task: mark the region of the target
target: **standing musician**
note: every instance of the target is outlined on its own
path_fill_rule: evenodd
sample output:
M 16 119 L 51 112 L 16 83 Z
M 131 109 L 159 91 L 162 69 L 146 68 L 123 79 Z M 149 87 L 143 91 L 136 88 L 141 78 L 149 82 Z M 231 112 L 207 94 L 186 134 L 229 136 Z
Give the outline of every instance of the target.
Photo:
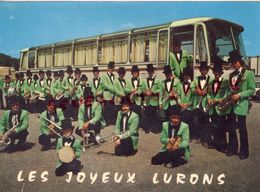
M 90 136 L 89 141 L 91 143 L 95 143 L 95 144 L 99 143 L 100 133 L 101 128 L 105 125 L 102 115 L 102 107 L 100 103 L 95 101 L 94 102 L 94 97 L 93 92 L 92 92 L 90 87 L 87 87 L 84 92 L 84 104 L 80 105 L 79 111 L 78 114 L 78 123 L 79 127 L 75 130 L 76 134 L 84 138 L 84 135 L 89 132 Z
M 207 95 L 209 87 L 210 77 L 208 74 L 209 70 L 209 66 L 208 66 L 206 61 L 201 61 L 199 67 L 200 75 L 196 77 L 194 81 L 195 85 L 194 95 L 193 106 L 195 118 L 194 117 L 194 122 L 193 137 L 197 142 L 201 142 L 205 147 L 209 148 L 213 148 L 212 144 L 210 144 L 206 142 L 207 138 L 204 138 L 203 130 L 206 130 L 209 125 L 208 124 L 208 115 L 204 110 L 207 104 Z
M 165 65 L 167 66 L 164 66 L 164 70 L 163 72 L 165 75 L 166 79 L 161 82 L 160 95 L 159 99 L 160 103 L 159 102 L 160 108 L 164 110 L 166 119 L 169 119 L 170 113 L 169 115 L 169 110 L 170 106 L 177 106 L 178 96 L 179 98 L 180 86 L 180 80 L 176 77 L 173 76 L 172 71 L 169 65 Z
M 195 86 L 194 82 L 192 80 L 193 73 L 192 68 L 188 67 L 187 67 L 183 70 L 182 77 L 183 77 L 180 84 L 180 94 L 178 100 L 178 104 L 180 105 L 182 113 L 182 121 L 187 124 L 189 125 L 190 131 L 190 137 L 193 137 L 194 125 L 193 126 L 194 122 L 193 123 L 194 118 L 193 105 L 193 101 Z
M 116 112 L 114 106 L 114 95 L 115 91 L 114 86 L 115 75 L 113 74 L 114 68 L 114 62 L 109 62 L 108 67 L 108 72 L 101 77 L 101 82 L 104 89 L 103 90 L 104 112 L 103 110 L 105 120 L 107 123 L 107 125 L 114 124 L 115 122 L 116 116 Z
M 94 66 L 96 67 L 93 67 L 92 71 L 93 73 L 93 77 L 94 75 L 93 79 L 90 83 L 90 85 L 92 89 L 92 91 L 96 100 L 102 104 L 103 104 L 103 90 L 104 88 L 102 84 L 101 79 L 99 76 L 100 71 L 98 67 Z
M 18 94 L 21 98 L 20 99 L 20 104 L 22 108 L 25 108 L 25 101 L 24 96 L 25 90 L 25 86 L 24 73 L 22 72 L 20 72 L 19 76 L 19 80 L 17 84 L 16 85 L 16 89 Z
M 170 116 L 169 121 L 164 122 L 162 126 L 163 126 L 160 138 L 160 140 L 163 145 L 161 152 L 152 157 L 151 162 L 154 165 L 158 165 L 172 163 L 172 167 L 176 167 L 187 162 L 189 160 L 190 156 L 189 141 L 190 141 L 189 134 L 189 126 L 181 120 L 181 107 L 179 106 L 171 106 L 169 110 Z M 184 155 L 184 159 L 182 158 Z
M 81 82 L 78 86 L 76 95 L 79 101 L 79 104 L 82 104 L 84 101 L 84 93 L 87 87 L 89 87 L 88 80 L 87 76 L 84 74 L 81 76 Z
M 249 112 L 249 97 L 253 95 L 255 91 L 256 86 L 254 73 L 252 71 L 248 70 L 244 67 L 244 63 L 241 56 L 237 50 L 235 50 L 229 53 L 231 63 L 235 70 L 235 71 L 230 74 L 229 79 L 229 87 L 230 101 L 235 104 L 232 105 L 232 110 L 228 118 L 231 125 L 228 130 L 229 134 L 229 138 L 228 147 L 226 155 L 229 156 L 236 155 L 238 151 L 238 141 L 236 133 L 237 126 L 239 130 L 240 140 L 239 159 L 247 159 L 249 155 L 248 138 L 246 123 L 246 117 Z
M 62 80 L 60 80 L 60 76 L 59 71 L 54 71 L 53 77 L 54 75 L 54 80 L 52 82 L 53 86 L 52 84 L 52 94 L 58 105 L 59 101 L 58 97 L 60 97 L 62 93 L 62 86 L 61 84 Z
M 38 139 L 39 144 L 43 145 L 41 151 L 45 151 L 49 150 L 52 146 L 51 142 L 51 138 L 55 138 L 57 139 L 61 131 L 62 130 L 57 129 L 57 128 L 55 125 L 61 126 L 61 122 L 64 118 L 64 116 L 62 111 L 60 108 L 56 108 L 55 100 L 53 99 L 49 99 L 47 102 L 47 110 L 41 113 L 40 118 L 41 126 L 40 128 L 41 134 Z M 50 123 L 53 122 L 54 124 Z
M 12 96 L 8 94 L 8 93 L 11 88 L 14 92 L 15 91 L 14 83 L 10 81 L 12 80 L 11 79 L 10 76 L 6 75 L 5 77 L 5 81 L 3 85 L 3 97 L 5 97 L 6 105 L 7 106 L 3 106 L 7 109 L 11 108 L 10 107 L 10 96 Z M 12 93 L 14 94 L 16 93 Z
M 63 133 L 63 137 L 62 138 L 58 138 L 56 148 L 57 154 L 58 152 L 59 159 L 57 162 L 55 173 L 56 176 L 62 176 L 66 174 L 67 172 L 71 172 L 74 174 L 78 174 L 76 173 L 80 172 L 81 167 L 81 163 L 79 160 L 80 157 L 82 152 L 82 146 L 80 142 L 80 140 L 76 139 L 73 135 L 73 128 L 72 123 L 70 119 L 65 119 L 61 121 L 61 125 Z M 71 158 L 71 162 L 62 162 L 61 154 L 60 156 L 61 151 L 65 156 L 65 159 Z
M 132 103 L 132 108 L 131 108 L 134 112 L 138 114 L 140 122 L 140 126 L 144 127 L 143 126 L 142 113 L 142 108 L 141 110 L 142 104 L 142 83 L 140 78 L 139 77 L 139 71 L 140 71 L 137 65 L 133 65 L 131 71 L 132 76 L 131 78 L 127 80 L 127 87 L 126 89 L 127 91 L 130 95 L 130 99 Z
M 10 99 L 11 104 L 11 108 L 10 110 L 6 110 L 3 115 L 0 122 L 0 138 L 1 144 L 5 138 L 9 138 L 10 139 L 8 143 L 6 144 L 8 145 L 6 149 L 7 151 L 11 151 L 14 149 L 13 146 L 15 142 L 16 139 L 20 140 L 18 141 L 16 149 L 19 150 L 25 150 L 25 145 L 28 132 L 27 130 L 29 126 L 29 116 L 27 111 L 20 108 L 20 101 L 19 97 L 15 96 L 11 96 Z
M 37 82 L 39 78 L 37 74 L 34 74 L 33 77 L 33 81 L 31 87 L 31 93 L 30 100 L 32 113 L 36 113 L 37 111 L 37 105 L 36 100 L 34 100 L 32 99 L 34 95 L 34 93 L 37 87 Z
M 51 70 L 47 70 L 46 73 L 47 78 L 46 79 L 46 96 L 53 96 L 52 93 L 52 86 L 53 85 L 52 81 L 53 83 L 52 74 Z
M 155 133 L 159 133 L 161 128 L 160 119 L 158 118 L 158 114 L 157 112 L 159 104 L 160 83 L 160 81 L 154 74 L 154 69 L 153 64 L 148 64 L 146 70 L 148 72 L 148 76 L 149 77 L 144 80 L 143 79 L 142 85 L 144 97 L 143 105 L 145 106 L 144 113 L 144 129 L 145 133 L 149 133 L 149 131 L 151 131 Z
M 36 105 L 37 109 L 36 109 L 38 113 L 39 113 L 43 112 L 46 105 L 46 103 L 44 102 L 46 102 L 45 98 L 46 94 L 46 83 L 45 74 L 43 70 L 40 70 L 39 73 L 39 78 L 36 83 L 36 87 L 34 93 L 34 94 L 38 95 L 36 99 Z
M 117 113 L 120 110 L 121 98 L 127 95 L 126 85 L 126 81 L 124 77 L 125 77 L 126 71 L 124 67 L 119 67 L 118 71 L 118 75 L 119 77 L 115 79 L 114 83 L 115 93 L 114 99 L 115 109 Z
M 115 128 L 115 132 L 116 136 L 113 137 L 115 150 L 115 155 L 120 156 L 127 156 L 134 155 L 137 151 L 139 136 L 138 129 L 139 123 L 139 119 L 138 114 L 131 110 L 131 101 L 129 97 L 122 97 L 121 104 L 121 111 L 118 112 L 117 117 Z
M 19 72 L 16 72 L 15 75 L 15 80 L 13 81 L 13 85 L 15 89 L 17 95 L 19 95 L 17 88 L 19 83 L 19 77 L 20 79 L 19 75 L 20 76 Z
M 227 94 L 228 88 L 228 80 L 224 79 L 222 76 L 223 72 L 222 67 L 222 63 L 217 63 L 217 60 L 214 64 L 214 68 L 211 70 L 213 70 L 214 78 L 210 83 L 209 88 L 210 86 L 209 92 L 207 96 L 208 100 L 207 111 L 209 115 L 210 121 L 210 125 L 207 130 L 206 130 L 202 133 L 207 136 L 208 136 L 207 141 L 208 139 L 207 143 L 213 143 L 214 148 L 219 151 L 221 152 L 225 152 L 227 146 L 226 135 L 226 112 L 230 113 L 230 110 L 224 112 L 219 110 L 218 103 L 221 103 L 223 99 Z M 213 136 L 213 140 L 212 142 L 212 137 L 210 136 Z
M 33 80 L 31 71 L 29 70 L 27 70 L 26 75 L 27 77 L 24 83 L 24 95 L 25 105 L 26 103 L 25 107 L 27 111 L 32 112 L 32 106 L 30 100 L 31 96 L 31 92 L 33 84 Z

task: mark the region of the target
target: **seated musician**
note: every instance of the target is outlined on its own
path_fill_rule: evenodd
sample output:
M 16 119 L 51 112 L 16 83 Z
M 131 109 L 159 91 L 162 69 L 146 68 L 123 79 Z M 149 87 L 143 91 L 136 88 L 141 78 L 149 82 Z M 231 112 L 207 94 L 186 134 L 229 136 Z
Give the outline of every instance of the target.
M 10 142 L 6 148 L 7 152 L 13 150 L 14 148 L 13 147 L 16 139 L 18 139 L 18 142 L 15 148 L 17 150 L 25 150 L 25 145 L 28 134 L 27 130 L 29 126 L 29 118 L 28 111 L 24 110 L 20 108 L 20 100 L 19 98 L 15 96 L 11 96 L 10 98 L 11 108 L 10 110 L 6 110 L 3 115 L 0 122 L 0 141 L 6 138 L 6 137 L 10 138 Z M 10 132 L 8 135 L 6 133 Z
M 115 155 L 120 156 L 124 155 L 125 156 L 134 155 L 137 151 L 138 142 L 139 138 L 138 128 L 139 124 L 139 117 L 136 113 L 132 111 L 130 106 L 131 102 L 129 97 L 122 97 L 121 104 L 121 111 L 118 112 L 117 117 L 115 128 L 115 132 L 116 136 L 114 138 Z
M 61 125 L 63 133 L 63 137 L 58 139 L 57 141 L 56 150 L 58 154 L 59 160 L 58 160 L 55 172 L 56 177 L 57 176 L 62 176 L 66 174 L 68 172 L 73 172 L 71 173 L 76 174 L 80 171 L 81 167 L 81 163 L 79 160 L 80 157 L 82 152 L 82 146 L 80 140 L 76 139 L 73 135 L 73 128 L 72 123 L 70 119 L 65 119 L 61 121 Z M 71 158 L 71 162 L 64 162 L 64 155 L 66 160 Z M 72 152 L 71 150 L 64 150 L 64 146 L 66 148 L 72 149 Z M 62 149 L 66 153 L 60 154 Z
M 58 127 L 54 126 L 56 125 L 61 126 L 61 122 L 64 118 L 64 115 L 62 109 L 58 108 L 57 109 L 55 103 L 57 102 L 53 99 L 49 99 L 47 103 L 47 110 L 41 113 L 40 118 L 41 126 L 40 128 L 41 134 L 38 139 L 40 145 L 41 144 L 42 145 L 42 149 L 40 150 L 44 151 L 49 150 L 52 146 L 51 142 L 51 138 L 58 138 L 61 132 Z M 50 123 L 53 122 L 54 124 Z
M 170 116 L 169 121 L 164 122 L 161 134 L 160 140 L 163 145 L 161 152 L 152 157 L 151 162 L 154 165 L 158 165 L 172 163 L 173 167 L 186 163 L 189 159 L 190 155 L 189 142 L 190 138 L 189 137 L 189 126 L 181 120 L 181 110 L 180 106 L 172 106 L 169 110 Z
M 101 127 L 105 125 L 105 123 L 102 116 L 102 107 L 100 103 L 95 101 L 94 100 L 94 96 L 92 90 L 91 92 L 91 87 L 86 87 L 85 91 L 84 92 L 84 100 L 85 98 L 84 104 L 80 105 L 79 111 L 78 114 L 78 123 L 79 127 L 75 130 L 76 134 L 82 137 L 87 133 L 91 134 L 90 135 L 89 137 L 89 141 L 90 143 L 94 143 L 96 144 L 100 142 L 100 133 Z

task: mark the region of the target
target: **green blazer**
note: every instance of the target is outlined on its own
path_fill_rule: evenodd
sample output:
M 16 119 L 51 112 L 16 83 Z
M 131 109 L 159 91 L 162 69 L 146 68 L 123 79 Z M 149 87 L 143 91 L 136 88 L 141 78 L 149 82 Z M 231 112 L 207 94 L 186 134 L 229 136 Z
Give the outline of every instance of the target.
M 102 107 L 100 103 L 98 102 L 93 102 L 91 109 L 91 115 L 90 113 L 92 124 L 94 125 L 99 122 L 100 122 L 102 127 L 105 127 L 106 125 L 104 118 L 103 120 L 102 111 Z M 80 105 L 78 113 L 78 125 L 80 129 L 84 126 L 82 125 L 87 121 L 86 118 L 86 107 L 83 103 L 82 105 Z
M 189 127 L 186 123 L 182 122 L 181 122 L 179 130 L 177 134 L 177 136 L 181 137 L 181 142 L 179 146 L 179 149 L 185 149 L 185 159 L 188 160 L 189 160 L 190 156 L 190 151 L 189 144 L 190 138 Z M 170 138 L 169 137 L 169 130 L 170 122 L 168 121 L 166 122 L 164 122 L 162 126 L 162 130 L 160 138 L 160 140 L 163 145 L 161 152 L 166 151 L 166 147 L 168 143 Z
M 52 90 L 51 88 L 52 92 L 53 97 L 54 96 L 58 94 L 59 92 L 63 92 L 62 81 L 59 79 L 55 80 L 55 78 L 52 82 L 53 86 L 52 84 Z
M 123 134 L 120 134 L 121 129 L 122 111 L 119 111 L 117 115 L 117 118 L 115 128 L 115 134 L 117 135 L 121 135 L 120 139 L 124 139 L 130 137 L 132 138 L 133 144 L 134 149 L 136 150 L 138 146 L 139 135 L 138 131 L 139 127 L 139 117 L 135 112 L 131 111 L 130 112 L 130 118 L 129 116 L 126 125 L 127 129 L 126 127 L 127 132 L 126 130 Z
M 100 77 L 98 80 L 97 88 L 95 85 L 94 80 L 93 78 L 91 82 L 90 81 L 90 86 L 93 93 L 95 97 L 100 96 L 102 96 L 103 95 L 104 87 Z
M 8 88 L 11 87 L 15 88 L 14 82 L 10 82 L 8 86 L 6 82 L 4 82 L 3 87 L 3 95 L 6 96 L 8 95 Z
M 201 90 L 200 83 L 199 76 L 197 76 L 194 81 L 195 86 L 194 86 L 193 90 L 194 94 L 193 101 L 193 109 L 196 109 L 201 96 L 198 95 L 195 91 L 195 90 L 198 86 Z M 207 104 L 207 95 L 205 95 L 202 100 L 202 107 L 205 108 Z M 208 86 L 211 80 L 211 78 L 209 75 L 206 80 L 206 84 L 204 88 L 205 89 L 206 89 L 205 87 L 209 88 L 208 87 Z
M 102 75 L 101 78 L 101 82 L 103 86 L 103 96 L 104 100 L 112 100 L 114 96 L 115 91 L 114 86 L 114 82 L 111 77 L 107 74 L 109 73 L 106 73 Z
M 191 82 L 187 91 L 186 93 L 184 89 L 184 84 L 182 81 L 180 84 L 180 89 L 179 94 L 178 103 L 185 104 L 189 104 L 189 107 L 185 110 L 192 110 L 193 108 L 193 102 L 194 92 L 193 92 L 195 88 L 195 86 L 194 82 Z
M 119 79 L 120 78 L 116 78 L 114 82 L 115 94 L 114 101 L 115 105 L 120 105 L 121 99 L 122 97 L 127 95 L 127 91 L 126 82 L 125 80 L 125 87 L 123 84 Z
M 40 117 L 41 126 L 40 129 L 41 134 L 49 135 L 49 128 L 46 126 L 50 123 L 45 119 L 43 118 L 44 116 L 46 118 L 47 118 L 47 110 L 41 113 L 41 114 L 43 117 L 42 117 Z M 59 126 L 61 126 L 61 121 L 64 119 L 64 115 L 62 109 L 58 108 L 56 110 L 57 118 L 57 122 L 54 122 Z
M 139 107 L 142 103 L 142 97 L 140 96 L 142 92 L 143 88 L 142 87 L 142 83 L 140 78 L 138 78 L 138 82 L 137 87 L 138 85 L 137 91 L 137 95 L 133 96 L 133 100 L 134 104 L 138 105 Z M 132 79 L 132 78 L 128 79 L 126 81 L 126 91 L 129 95 L 134 88 L 134 85 Z
M 144 99 L 144 105 L 149 106 L 159 106 L 159 97 L 161 84 L 159 83 L 161 83 L 159 79 L 155 77 L 154 77 L 152 82 L 152 86 L 150 88 L 149 86 L 149 82 L 148 78 L 144 79 L 142 82 L 142 90 L 144 94 L 144 91 L 149 90 L 151 91 L 153 95 L 151 96 L 145 96 Z
M 33 78 L 29 78 L 31 79 L 26 79 L 24 83 L 24 93 L 32 93 L 32 89 L 33 89 L 34 82 Z
M 82 88 L 85 86 L 82 84 L 81 84 L 77 86 L 76 96 L 79 100 L 79 98 L 83 98 L 84 96 L 84 90 L 86 89 Z M 86 87 L 89 87 L 89 84 L 86 84 Z
M 75 139 L 75 140 L 72 146 L 71 146 L 73 149 L 75 153 L 77 159 L 79 159 L 81 155 L 82 151 L 82 148 L 81 141 L 77 139 Z M 64 147 L 63 142 L 63 138 L 58 138 L 56 146 L 56 148 L 57 154 L 61 148 Z M 56 168 L 57 168 L 62 165 L 62 163 L 59 159 L 57 162 Z
M 29 125 L 29 116 L 28 111 L 21 109 L 21 113 L 19 117 L 19 122 L 17 128 L 15 129 L 17 133 L 18 133 L 22 131 L 28 129 Z M 1 134 L 5 133 L 8 129 L 12 128 L 9 122 L 9 119 L 11 111 L 12 110 L 8 110 L 4 112 L 3 116 L 0 121 L 0 132 Z
M 36 82 L 35 92 L 36 91 L 37 91 L 43 94 L 44 98 L 46 95 L 46 85 L 47 87 L 46 83 L 46 79 L 44 79 L 43 87 L 42 85 L 41 87 L 40 80 L 39 78 Z
M 20 96 L 24 96 L 25 88 L 25 81 L 27 80 L 22 80 L 24 81 L 19 80 L 16 85 L 16 89 Z
M 244 74 L 242 75 L 241 76 L 241 80 L 238 85 L 239 89 L 234 93 L 238 93 L 240 94 L 240 98 L 236 104 L 232 106 L 236 115 L 240 115 L 245 116 L 249 113 L 249 97 L 253 95 L 255 91 L 256 85 L 255 80 L 255 76 L 253 72 L 252 71 L 243 69 L 242 71 L 245 70 Z M 229 79 L 230 85 L 231 87 L 231 80 L 234 75 L 234 73 L 233 71 L 230 75 Z M 234 92 L 229 89 L 229 94 L 231 94 Z
M 74 81 L 73 77 L 70 84 L 69 77 L 64 77 L 62 84 L 64 92 L 64 96 L 67 97 L 74 99 L 76 98 L 76 93 L 71 96 L 70 93 L 71 91 L 74 87 Z
M 192 60 L 190 56 L 189 56 L 187 51 L 186 50 L 182 50 L 181 56 L 181 60 L 179 62 L 177 58 L 176 58 L 174 53 L 170 52 L 169 59 L 169 64 L 171 68 L 174 72 L 175 76 L 179 78 L 181 73 L 183 73 L 183 69 L 186 68 L 191 61 Z
M 164 99 L 168 97 L 170 92 L 167 91 L 166 79 L 162 81 L 160 85 L 161 85 L 160 90 L 159 100 L 160 102 L 158 103 L 161 103 Z M 173 90 L 179 95 L 180 95 L 180 80 L 177 78 L 172 78 L 170 91 Z M 169 106 L 176 105 L 177 103 L 178 102 L 174 99 L 169 99 L 162 104 L 162 108 L 165 110 L 168 109 Z
M 228 80 L 224 79 L 221 82 L 220 86 L 217 91 L 218 92 L 214 94 L 214 86 L 215 80 L 212 80 L 209 85 L 209 91 L 207 95 L 207 100 L 212 99 L 222 99 L 226 97 L 228 93 L 229 85 L 229 84 Z M 208 113 L 210 114 L 208 115 L 212 115 L 214 111 L 214 108 L 215 108 L 216 111 L 218 115 L 225 115 L 230 113 L 231 109 L 232 108 L 225 110 L 227 111 L 220 112 L 217 104 L 216 106 L 211 108 Z

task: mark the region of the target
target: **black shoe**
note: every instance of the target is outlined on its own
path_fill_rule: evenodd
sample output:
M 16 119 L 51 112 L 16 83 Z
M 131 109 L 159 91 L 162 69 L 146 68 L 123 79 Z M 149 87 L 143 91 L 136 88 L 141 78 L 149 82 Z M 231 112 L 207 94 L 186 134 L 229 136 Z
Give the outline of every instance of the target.
M 150 133 L 149 129 L 146 129 L 144 130 L 145 134 L 149 134 Z
M 213 149 L 215 147 L 204 142 L 202 142 L 202 145 L 207 148 L 209 149 Z
M 226 152 L 226 156 L 232 156 L 237 155 L 237 152 L 228 152 L 230 151 Z
M 249 156 L 247 155 L 239 154 L 239 159 L 241 160 L 248 159 Z

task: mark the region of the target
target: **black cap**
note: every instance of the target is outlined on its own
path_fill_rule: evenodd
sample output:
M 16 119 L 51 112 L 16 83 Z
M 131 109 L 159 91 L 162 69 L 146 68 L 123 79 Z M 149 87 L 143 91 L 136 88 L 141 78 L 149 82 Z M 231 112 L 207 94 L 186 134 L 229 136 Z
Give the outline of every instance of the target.
M 99 72 L 100 71 L 98 67 L 96 66 L 94 66 L 92 70 L 92 72 Z
M 81 72 L 81 71 L 79 68 L 75 68 L 74 74 L 75 73 L 76 74 L 80 74 Z
M 10 78 L 10 76 L 9 75 L 5 75 L 5 80 L 9 80 Z
M 58 71 L 54 71 L 53 75 L 54 77 L 58 77 L 59 76 L 59 72 Z
M 40 69 L 39 74 L 44 74 L 44 72 L 45 71 L 41 70 Z
M 24 77 L 24 73 L 22 72 L 20 72 L 19 75 L 19 77 Z
M 208 67 L 207 61 L 201 61 L 200 64 L 199 69 L 209 69 L 209 65 Z
M 229 53 L 229 59 L 228 59 L 230 63 L 233 63 L 238 61 L 242 62 L 242 57 L 239 52 L 238 50 L 234 50 L 230 52 Z
M 26 76 L 31 76 L 32 74 L 30 70 L 27 70 L 26 72 Z
M 47 103 L 46 101 L 47 105 L 49 105 L 53 104 L 55 107 L 56 103 L 56 100 L 51 96 L 47 96 L 46 99 Z
M 193 71 L 191 67 L 187 67 L 183 69 L 183 76 L 186 76 L 184 75 L 188 76 L 192 76 Z
M 212 67 L 213 74 L 214 72 L 218 72 L 222 74 L 223 74 L 223 72 L 222 65 L 220 64 L 216 64 L 215 62 L 213 69 Z
M 172 74 L 172 70 L 170 66 L 169 65 L 165 65 L 164 68 L 163 73 L 168 74 Z
M 83 74 L 80 79 L 82 81 L 87 81 L 88 79 L 86 75 L 87 74 Z
M 121 105 L 126 104 L 131 105 L 132 103 L 129 96 L 123 96 L 121 99 L 120 105 L 121 103 Z
M 64 76 L 64 70 L 59 70 L 59 74 L 60 76 Z
M 38 80 L 39 78 L 37 74 L 34 74 L 33 77 L 34 80 Z
M 114 68 L 115 67 L 115 63 L 112 61 L 111 60 L 108 64 L 108 68 Z
M 93 91 L 92 93 L 91 87 L 86 87 L 84 93 L 84 97 L 85 99 L 90 98 L 94 98 Z
M 126 72 L 125 68 L 123 67 L 119 67 L 118 72 L 118 74 L 125 74 Z
M 181 116 L 181 107 L 178 105 L 172 105 L 174 106 L 170 106 L 168 110 L 169 110 L 169 113 L 170 117 L 173 116 Z
M 154 72 L 154 69 L 153 64 L 147 64 L 146 67 L 147 67 L 146 71 L 150 72 L 148 71 L 153 72 Z
M 10 96 L 9 99 L 11 105 L 18 104 L 20 105 L 20 100 L 18 96 Z
M 73 70 L 71 66 L 67 66 L 66 72 L 69 73 L 73 73 Z
M 62 130 L 73 129 L 73 127 L 71 119 L 66 118 L 68 119 L 63 119 L 61 122 L 61 124 Z
M 133 65 L 131 70 L 132 74 L 134 72 L 139 72 L 139 69 L 137 65 Z
M 51 70 L 47 70 L 46 73 L 47 76 L 51 76 L 52 74 Z

